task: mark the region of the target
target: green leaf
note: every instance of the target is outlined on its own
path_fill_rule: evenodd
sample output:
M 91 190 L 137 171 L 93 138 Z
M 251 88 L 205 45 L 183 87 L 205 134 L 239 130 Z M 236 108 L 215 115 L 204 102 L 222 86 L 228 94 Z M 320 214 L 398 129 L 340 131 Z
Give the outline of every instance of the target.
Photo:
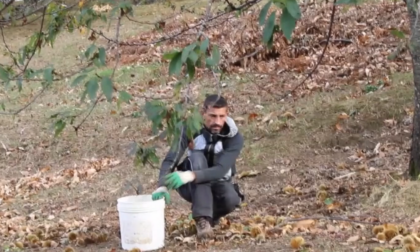
M 119 100 L 122 102 L 128 103 L 132 98 L 132 96 L 128 93 L 127 92 L 122 90 L 123 91 L 119 91 Z
M 106 65 L 106 52 L 104 48 L 102 46 L 100 49 L 99 47 L 98 57 L 99 55 L 99 60 L 102 66 Z
M 169 75 L 178 74 L 181 72 L 182 66 L 182 53 L 180 52 L 178 52 L 172 59 L 169 65 Z
M 218 46 L 214 45 L 216 46 L 213 46 L 212 51 L 212 58 L 215 65 L 219 64 L 220 59 L 221 57 L 220 52 Z
M 215 63 L 213 59 L 214 58 L 208 57 L 205 62 L 206 62 L 206 66 L 210 68 L 211 67 L 215 65 Z
M 178 81 L 174 86 L 173 93 L 174 91 L 175 96 L 179 96 L 181 89 L 183 85 L 183 82 L 182 81 Z M 190 77 L 191 79 L 193 78 L 191 77 Z M 188 67 L 188 62 L 187 65 Z
M 188 57 L 190 52 L 196 47 L 196 43 L 193 43 L 183 49 L 182 52 L 182 58 L 181 56 L 182 63 L 186 63 L 185 62 Z
M 201 52 L 204 53 L 205 53 L 209 45 L 209 40 L 206 36 L 206 39 L 201 43 L 200 48 Z
M 54 124 L 55 132 L 54 136 L 56 137 L 63 131 L 66 126 L 66 122 L 60 119 L 61 120 L 59 120 Z
M 0 66 L 0 79 L 4 81 L 8 81 L 10 80 L 9 76 L 9 72 L 5 69 Z
M 48 83 L 46 84 L 51 84 L 53 80 L 53 69 L 51 68 L 46 68 L 43 73 L 44 80 Z
M 328 205 L 329 205 L 333 204 L 333 200 L 330 198 L 326 198 L 324 201 L 325 204 Z
M 177 55 L 179 52 L 180 51 L 174 50 L 169 52 L 168 52 L 163 55 L 162 58 L 166 60 L 172 60 L 176 54 Z
M 2 101 L 2 103 L 0 103 L 0 106 L 3 111 L 5 111 L 5 105 Z
M 337 0 L 336 5 L 343 4 L 356 4 L 358 3 L 357 0 Z
M 272 0 L 269 0 L 264 6 L 261 10 L 259 16 L 259 25 L 262 26 L 265 22 L 266 17 L 269 9 L 272 3 Z
M 392 29 L 391 32 L 392 35 L 398 38 L 403 39 L 405 38 L 405 34 L 401 31 L 396 29 Z
M 73 81 L 71 85 L 73 87 L 77 86 L 80 82 L 84 80 L 87 76 L 86 74 L 82 74 L 82 75 L 77 76 Z
M 301 17 L 301 12 L 298 4 L 296 0 L 287 0 L 286 5 L 287 10 L 291 16 L 297 20 L 299 20 Z
M 89 95 L 90 100 L 94 101 L 96 98 L 99 87 L 97 80 L 98 79 L 92 78 L 87 83 L 86 90 L 88 97 Z
M 189 54 L 188 58 L 191 59 L 194 64 L 194 66 L 199 58 L 198 54 L 194 51 L 191 51 Z
M 195 65 L 193 61 L 189 58 L 188 58 L 186 62 L 187 64 L 187 70 L 189 77 L 189 79 L 193 79 L 195 74 Z
M 275 11 L 273 11 L 268 18 L 263 30 L 263 41 L 264 43 L 268 43 L 273 35 L 274 28 L 276 15 Z
M 280 20 L 281 30 L 282 28 L 283 33 L 288 40 L 291 41 L 292 37 L 292 34 L 296 26 L 296 19 L 289 13 L 287 9 L 284 9 Z
M 101 81 L 101 88 L 103 92 L 106 97 L 108 102 L 111 102 L 112 100 L 113 89 L 113 85 L 112 80 L 108 77 L 103 77 Z
M 93 53 L 97 48 L 95 44 L 91 44 L 85 52 L 85 57 L 89 59 L 93 54 Z
M 18 88 L 19 93 L 21 90 L 22 92 L 22 84 L 23 80 L 21 76 L 19 76 L 16 82 L 16 84 Z
M 286 8 L 286 3 L 284 2 L 288 0 L 273 0 L 273 4 L 279 8 L 282 9 Z

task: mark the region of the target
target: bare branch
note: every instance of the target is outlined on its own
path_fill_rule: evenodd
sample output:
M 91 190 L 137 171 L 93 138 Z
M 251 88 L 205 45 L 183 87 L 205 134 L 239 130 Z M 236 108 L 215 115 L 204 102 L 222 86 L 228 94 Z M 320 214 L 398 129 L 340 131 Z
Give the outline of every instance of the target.
M 11 50 L 6 42 L 5 38 L 4 33 L 3 27 L 0 26 L 0 30 L 2 38 L 3 43 L 7 51 L 12 54 L 16 54 L 17 53 Z
M 334 0 L 333 3 L 332 12 L 331 14 L 329 28 L 324 48 L 318 60 L 313 68 L 302 81 L 291 90 L 286 93 L 285 95 L 281 96 L 279 100 L 285 99 L 287 96 L 295 91 L 307 81 L 305 80 L 307 80 L 312 77 L 313 73 L 315 72 L 322 61 L 323 58 L 330 41 L 332 33 L 332 28 L 333 26 L 336 9 L 336 1 L 338 0 Z
M 40 8 L 38 8 L 29 13 L 22 14 L 22 16 L 13 18 L 14 21 L 18 21 L 30 17 L 30 16 L 35 14 L 40 11 L 44 8 L 48 6 L 51 2 L 52 0 L 45 4 L 44 2 L 44 6 Z M 43 16 L 39 16 L 28 22 L 24 22 L 21 24 L 15 26 L 24 26 L 32 23 L 41 18 Z M 74 7 L 78 5 L 78 3 L 76 3 L 66 7 L 62 10 L 59 11 L 65 11 L 73 9 Z M 1 21 L 0 24 L 0 26 L 4 26 L 9 24 L 12 22 L 10 21 Z M 46 15 L 49 16 L 57 15 L 58 11 L 55 11 L 48 14 Z
M 0 10 L 0 14 L 3 14 L 1 13 L 5 10 L 15 2 L 15 0 L 10 0 L 10 2 L 6 3 L 4 7 L 1 9 Z
M 44 23 L 45 19 L 46 7 L 44 7 L 43 12 L 43 16 L 41 22 L 39 34 L 36 45 L 38 45 L 40 42 L 43 30 Z M 25 72 L 29 64 L 33 57 L 36 52 L 36 48 L 34 48 L 32 53 L 28 59 L 28 60 L 25 65 L 23 69 L 22 70 L 22 75 Z
M 46 85 L 45 85 L 38 94 L 37 94 L 32 98 L 30 102 L 29 102 L 19 109 L 13 112 L 0 112 L 0 115 L 16 115 L 20 113 L 30 106 L 32 104 L 44 93 L 48 86 Z
M 217 19 L 230 13 L 237 10 L 245 10 L 259 3 L 262 0 L 251 0 L 237 7 L 236 10 L 229 10 L 225 12 L 223 12 L 213 17 L 206 19 L 203 20 L 194 25 L 193 25 L 186 29 L 184 29 L 169 36 L 164 36 L 158 39 L 151 42 L 140 43 L 126 42 L 120 42 L 119 45 L 124 46 L 145 46 L 164 42 L 175 38 L 185 34 L 185 33 L 194 29 L 200 28 L 207 23 Z M 105 36 L 101 32 L 97 32 L 100 36 L 104 38 L 109 42 L 116 43 L 116 41 Z M 203 31 L 206 27 L 204 26 Z

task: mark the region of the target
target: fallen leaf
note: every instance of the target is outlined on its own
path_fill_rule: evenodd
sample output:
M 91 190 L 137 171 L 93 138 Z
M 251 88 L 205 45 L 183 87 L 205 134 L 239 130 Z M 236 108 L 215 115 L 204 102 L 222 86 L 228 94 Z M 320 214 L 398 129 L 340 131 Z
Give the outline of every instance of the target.
M 338 119 L 343 120 L 347 119 L 350 117 L 346 114 L 348 113 L 343 112 L 338 115 Z
M 282 114 L 282 117 L 289 118 L 297 118 L 292 114 L 294 113 L 288 112 L 284 112 L 286 113 Z
M 238 179 L 244 178 L 245 177 L 253 177 L 262 173 L 259 171 L 255 171 L 255 170 L 253 171 L 245 171 L 241 173 L 238 175 Z
M 66 208 L 62 211 L 66 212 L 75 210 L 79 207 L 77 206 L 71 206 Z
M 360 238 L 360 236 L 358 235 L 354 235 L 356 236 L 352 236 L 347 239 L 348 244 L 349 243 L 358 241 Z
M 248 117 L 249 122 L 250 121 L 255 120 L 256 117 L 258 117 L 258 114 L 254 113 L 250 113 Z

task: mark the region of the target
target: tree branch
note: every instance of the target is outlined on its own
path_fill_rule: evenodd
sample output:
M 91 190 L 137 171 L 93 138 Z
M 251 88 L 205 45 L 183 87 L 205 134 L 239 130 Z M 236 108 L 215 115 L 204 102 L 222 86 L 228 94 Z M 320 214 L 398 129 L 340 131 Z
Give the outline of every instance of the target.
M 0 10 L 0 14 L 3 14 L 1 13 L 5 10 L 15 2 L 15 0 L 10 0 L 10 2 L 6 3 L 4 7 L 1 9 Z
M 198 23 L 188 28 L 184 29 L 169 36 L 165 36 L 159 39 L 155 40 L 151 42 L 140 43 L 126 42 L 120 42 L 119 45 L 124 46 L 145 46 L 160 43 L 179 37 L 179 36 L 184 34 L 188 31 L 198 28 L 200 28 L 205 24 L 212 21 L 217 19 L 234 11 L 236 11 L 234 10 L 228 10 L 230 11 L 223 12 L 215 16 L 208 19 L 205 19 Z M 244 10 L 245 10 L 259 3 L 262 0 L 251 0 L 237 7 L 236 10 Z M 117 42 L 113 39 L 107 37 L 100 32 L 97 32 L 98 34 L 109 42 L 115 43 Z
M 43 16 L 41 22 L 39 34 L 36 45 L 38 45 L 40 42 L 43 31 L 43 28 L 45 19 L 46 7 L 44 7 L 43 12 Z M 37 50 L 36 46 L 33 50 L 33 51 L 21 72 L 23 75 L 24 73 L 28 67 L 29 64 L 33 57 L 36 52 L 36 48 Z
M 119 63 L 120 54 L 119 53 L 119 45 L 118 41 L 119 41 L 120 32 L 121 22 L 122 17 L 121 14 L 118 18 L 117 23 L 116 34 L 115 38 L 117 49 L 117 56 L 115 64 L 111 77 L 112 81 L 114 79 L 115 73 Z M 88 113 L 77 126 L 73 126 L 74 129 L 77 135 L 79 129 L 91 114 L 99 102 L 102 97 L 103 94 L 102 94 L 100 95 L 99 95 L 90 109 Z
M 315 72 L 322 61 L 331 38 L 334 20 L 336 9 L 336 1 L 338 0 L 334 0 L 333 3 L 332 12 L 331 12 L 329 28 L 324 48 L 318 60 L 313 68 L 302 81 L 291 90 L 289 91 L 284 95 L 279 98 L 279 100 L 285 99 L 287 96 L 295 91 L 301 86 L 310 78 L 311 78 L 314 72 Z
M 16 115 L 20 113 L 30 106 L 32 104 L 44 93 L 48 86 L 46 85 L 45 85 L 38 94 L 33 97 L 30 102 L 29 102 L 19 109 L 13 112 L 1 112 L 0 110 L 0 115 Z

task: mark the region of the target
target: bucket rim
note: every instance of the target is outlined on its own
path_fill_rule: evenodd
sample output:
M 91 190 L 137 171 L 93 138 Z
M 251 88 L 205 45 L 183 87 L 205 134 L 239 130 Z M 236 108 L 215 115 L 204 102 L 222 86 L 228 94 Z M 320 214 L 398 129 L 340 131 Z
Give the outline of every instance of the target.
M 117 201 L 118 204 L 132 204 L 141 203 L 145 203 L 153 205 L 161 205 L 164 200 L 164 198 L 162 198 L 158 200 L 152 200 L 151 195 L 152 194 L 143 194 L 139 195 L 129 195 L 121 197 L 118 198 Z M 151 199 L 149 200 L 133 202 L 129 202 L 130 199 L 134 199 L 132 198 L 138 198 Z

